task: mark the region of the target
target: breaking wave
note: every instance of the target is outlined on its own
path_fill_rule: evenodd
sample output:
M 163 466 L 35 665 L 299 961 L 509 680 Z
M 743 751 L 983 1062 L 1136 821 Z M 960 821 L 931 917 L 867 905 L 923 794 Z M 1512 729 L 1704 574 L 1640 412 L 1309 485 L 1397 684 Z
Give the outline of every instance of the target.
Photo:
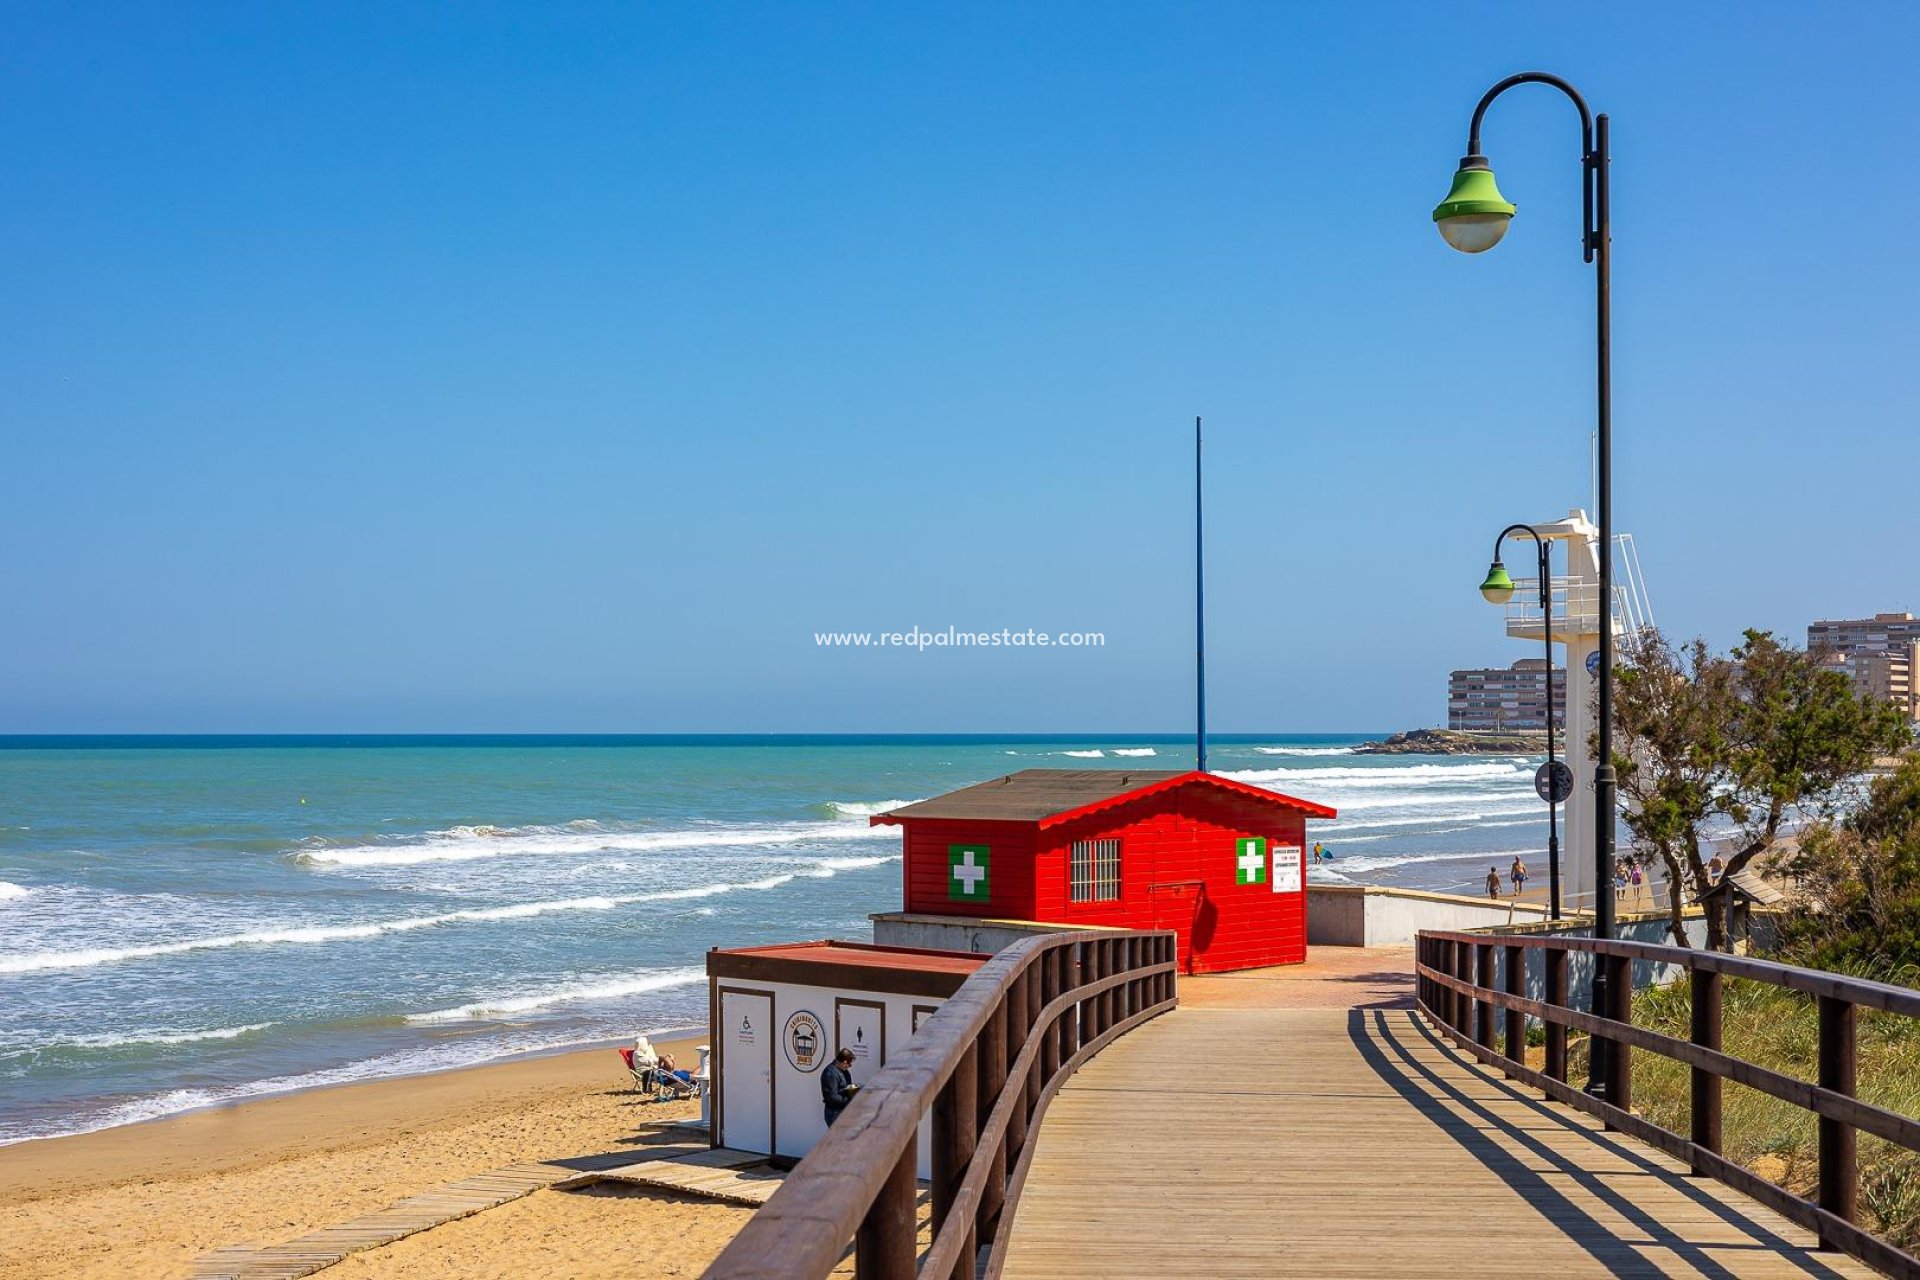
M 30 894 L 31 890 L 24 886 L 6 881 L 0 881 L 0 901 L 22 898 Z
M 1112 754 L 1121 757 L 1153 757 L 1157 755 L 1157 751 L 1149 746 L 1144 748 L 1119 748 L 1113 749 Z
M 875 802 L 831 802 L 824 807 L 831 814 L 845 818 L 865 818 L 921 802 L 917 800 L 899 799 Z
M 1338 756 L 1355 754 L 1353 748 L 1345 747 L 1283 747 L 1257 747 L 1253 749 L 1257 754 L 1279 756 L 1316 757 Z
M 843 871 L 894 860 L 896 855 L 871 859 L 827 859 L 814 862 L 808 870 L 781 873 L 750 881 L 721 883 L 636 894 L 590 896 L 467 909 L 438 914 L 355 924 L 295 926 L 132 946 L 0 956 L 0 974 L 95 967 L 125 961 L 236 947 L 326 943 L 373 938 L 462 923 L 479 923 L 530 918 L 558 912 L 607 911 L 641 903 L 700 899 L 728 893 L 772 890 L 803 875 L 825 879 Z
M 111 1048 L 154 1045 L 167 1046 L 209 1041 L 230 1040 L 268 1029 L 276 1025 L 272 1021 L 231 1027 L 187 1032 L 143 1031 L 81 1036 L 53 1042 L 49 1047 Z
M 1066 750 L 1058 753 L 1063 756 L 1077 758 L 1104 758 L 1106 752 L 1097 749 L 1089 750 Z
M 1221 776 L 1255 784 L 1308 781 L 1318 783 L 1336 783 L 1343 787 L 1380 787 L 1495 779 L 1513 780 L 1524 777 L 1530 768 L 1529 761 L 1504 762 L 1452 766 L 1429 764 L 1378 767 L 1282 768 L 1223 771 Z
M 635 978 L 619 979 L 560 988 L 533 995 L 487 999 L 452 1008 L 408 1015 L 406 1022 L 417 1024 L 434 1024 L 475 1020 L 500 1020 L 511 1015 L 528 1013 L 554 1005 L 611 999 L 701 983 L 707 979 L 702 967 L 683 967 Z
M 711 848 L 770 848 L 826 840 L 897 838 L 893 833 L 841 820 L 737 827 L 714 826 L 665 831 L 612 829 L 590 820 L 556 825 L 519 827 L 459 826 L 418 836 L 336 846 L 319 839 L 305 843 L 291 855 L 297 863 L 344 867 L 406 866 L 441 861 L 463 861 L 508 856 L 558 856 L 615 853 L 640 853 Z

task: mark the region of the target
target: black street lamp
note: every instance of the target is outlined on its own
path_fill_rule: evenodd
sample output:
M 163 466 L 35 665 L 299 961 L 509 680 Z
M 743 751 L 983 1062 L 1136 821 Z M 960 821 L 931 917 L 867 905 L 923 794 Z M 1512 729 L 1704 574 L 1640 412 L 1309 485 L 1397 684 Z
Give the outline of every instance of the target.
M 1582 128 L 1583 256 L 1596 270 L 1596 319 L 1599 643 L 1598 700 L 1598 757 L 1595 763 L 1595 938 L 1612 938 L 1615 921 L 1614 883 L 1616 778 L 1612 758 L 1612 679 L 1613 675 L 1611 474 L 1609 121 L 1606 114 L 1594 115 L 1579 92 L 1566 80 L 1543 72 L 1525 72 L 1500 81 L 1483 96 L 1472 113 L 1467 147 L 1447 199 L 1434 209 L 1433 218 L 1447 243 L 1464 252 L 1477 253 L 1492 248 L 1504 235 L 1515 209 L 1500 194 L 1481 144 L 1481 126 L 1488 107 L 1504 92 L 1521 84 L 1542 83 L 1562 91 L 1578 110 Z M 1610 1065 L 1605 1040 L 1592 1039 L 1590 1093 L 1605 1098 Z M 1595 956 L 1592 1012 L 1599 1017 L 1613 1016 L 1605 957 Z
M 1515 585 L 1501 559 L 1501 546 L 1509 534 L 1524 533 L 1536 543 L 1540 600 L 1545 658 L 1545 700 L 1544 713 L 1547 738 L 1546 791 L 1542 794 L 1549 806 L 1549 833 L 1548 856 L 1551 919 L 1558 921 L 1562 915 L 1559 842 L 1557 824 L 1557 804 L 1565 798 L 1561 778 L 1563 767 L 1557 763 L 1555 748 L 1555 722 L 1552 685 L 1553 663 L 1551 628 L 1551 561 L 1549 545 L 1531 525 L 1515 524 L 1503 530 L 1496 540 L 1493 561 L 1479 591 L 1492 604 L 1506 604 L 1514 594 Z

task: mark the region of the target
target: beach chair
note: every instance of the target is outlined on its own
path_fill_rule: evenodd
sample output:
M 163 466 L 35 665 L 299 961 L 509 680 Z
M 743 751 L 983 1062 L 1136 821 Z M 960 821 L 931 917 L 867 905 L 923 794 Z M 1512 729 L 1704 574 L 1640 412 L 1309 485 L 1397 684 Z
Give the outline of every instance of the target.
M 621 1047 L 618 1052 L 632 1079 L 634 1091 L 653 1095 L 657 1098 L 660 1091 L 660 1074 L 657 1067 L 657 1060 L 636 1060 L 635 1048 Z

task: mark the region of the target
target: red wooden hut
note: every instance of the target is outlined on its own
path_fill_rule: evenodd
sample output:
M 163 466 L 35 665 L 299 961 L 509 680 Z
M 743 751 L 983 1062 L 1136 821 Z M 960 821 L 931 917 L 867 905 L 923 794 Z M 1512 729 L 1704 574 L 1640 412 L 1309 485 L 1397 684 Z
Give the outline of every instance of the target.
M 1171 929 L 1178 933 L 1180 968 L 1197 973 L 1303 962 L 1306 954 L 1305 825 L 1307 817 L 1334 818 L 1335 809 L 1204 772 L 1035 769 L 1026 770 L 877 815 L 871 822 L 904 828 L 904 909 L 911 913 L 1036 921 L 1060 925 Z

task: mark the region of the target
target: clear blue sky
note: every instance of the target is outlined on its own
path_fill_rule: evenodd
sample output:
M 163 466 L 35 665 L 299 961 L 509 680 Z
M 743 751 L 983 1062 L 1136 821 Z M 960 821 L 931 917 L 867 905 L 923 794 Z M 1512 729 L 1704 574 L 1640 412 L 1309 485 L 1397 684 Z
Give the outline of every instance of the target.
M 1724 645 L 1741 629 L 1919 605 L 1916 338 L 1920 8 L 1910 5 L 1100 5 L 10 7 L 0 38 L 0 731 L 1175 730 L 1190 723 L 1190 416 L 1209 418 L 1212 721 L 1221 730 L 1389 729 L 1441 720 L 1448 667 L 1527 656 L 1474 592 L 1498 527 L 1581 504 L 1588 484 L 1592 277 L 1578 255 L 1577 125 L 1568 104 L 1541 88 L 1502 99 L 1485 141 L 1518 218 L 1499 251 L 1472 259 L 1446 249 L 1432 227 L 1478 94 L 1512 70 L 1563 73 L 1614 119 L 1618 527 L 1637 534 L 1660 622 Z M 813 631 L 947 626 L 1102 630 L 1102 651 L 823 652 Z

